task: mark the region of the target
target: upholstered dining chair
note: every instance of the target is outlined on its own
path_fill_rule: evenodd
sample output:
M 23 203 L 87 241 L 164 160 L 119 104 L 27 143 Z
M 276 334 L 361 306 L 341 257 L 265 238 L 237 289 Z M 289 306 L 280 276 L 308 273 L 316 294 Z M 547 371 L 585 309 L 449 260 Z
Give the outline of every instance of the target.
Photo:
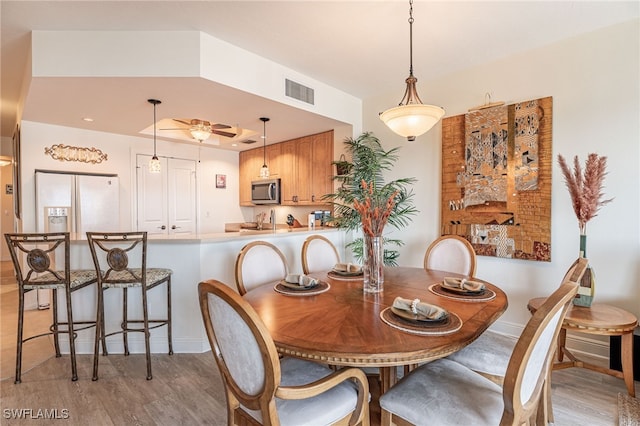
M 286 259 L 282 252 L 274 245 L 265 241 L 253 241 L 244 246 L 239 253 L 236 259 L 235 268 L 235 278 L 237 289 L 240 295 L 243 295 L 255 287 L 262 285 L 276 282 L 285 278 L 288 273 L 288 267 Z
M 75 340 L 78 331 L 96 326 L 96 321 L 74 321 L 72 302 L 72 293 L 97 282 L 97 277 L 94 270 L 71 270 L 70 265 L 70 237 L 68 232 L 62 233 L 6 233 L 5 238 L 15 271 L 19 294 L 17 344 L 15 383 L 21 383 L 22 353 L 24 343 L 32 339 L 53 334 L 56 357 L 60 357 L 59 334 L 65 334 L 69 335 L 69 348 L 73 381 L 78 380 L 76 359 Z M 36 289 L 52 289 L 52 324 L 49 332 L 23 338 L 24 322 L 25 293 Z M 60 320 L 58 316 L 58 290 L 64 291 L 66 302 L 66 319 Z
M 515 346 L 509 361 L 503 387 L 459 363 L 445 358 L 420 366 L 405 377 L 380 398 L 382 425 L 388 426 L 392 423 L 422 425 L 428 424 L 447 425 L 503 425 L 541 424 L 544 420 L 543 406 L 540 402 L 561 326 L 569 306 L 578 289 L 578 283 L 564 282 L 529 320 Z
M 340 256 L 334 244 L 328 239 L 321 235 L 311 235 L 303 242 L 301 255 L 302 263 L 302 269 L 304 274 L 330 270 L 338 263 L 340 263 Z
M 128 332 L 138 332 L 144 334 L 146 361 L 146 380 L 152 380 L 150 341 L 150 330 L 167 325 L 168 354 L 172 356 L 171 282 L 172 270 L 164 268 L 147 268 L 147 232 L 86 232 L 87 237 L 98 280 L 98 299 L 96 316 L 97 330 L 95 337 L 93 367 L 93 381 L 98 379 L 99 342 L 103 343 L 103 355 L 107 355 L 106 337 L 122 333 L 125 356 L 129 355 Z M 122 291 L 122 320 L 119 330 L 107 333 L 105 325 L 104 290 L 119 287 Z M 166 283 L 166 317 L 149 319 L 148 298 L 148 291 L 161 285 Z M 141 296 L 142 319 L 130 319 L 128 315 L 128 290 L 139 287 Z
M 501 386 L 507 371 L 509 360 L 516 344 L 516 340 L 499 333 L 487 330 L 472 343 L 464 348 L 448 356 L 448 358 L 467 367 L 488 378 Z M 587 259 L 577 258 L 569 268 L 562 279 L 562 283 L 568 282 L 578 284 L 585 272 L 588 265 Z M 546 382 L 544 391 L 545 409 L 549 421 L 553 420 L 550 396 L 550 381 Z
M 320 364 L 305 360 L 289 357 L 279 358 L 275 345 L 265 325 L 249 303 L 228 286 L 216 280 L 209 280 L 198 284 L 199 299 L 203 320 L 212 351 L 225 385 L 228 421 L 229 425 L 247 424 L 284 425 L 296 426 L 306 424 L 328 425 L 332 424 L 369 425 L 369 391 L 367 379 L 363 372 L 355 368 L 346 368 L 335 372 Z
M 440 270 L 457 273 L 468 276 L 474 276 L 476 268 L 476 254 L 471 244 L 465 239 L 456 235 L 444 235 L 433 241 L 428 247 L 425 253 L 424 260 L 424 268 Z

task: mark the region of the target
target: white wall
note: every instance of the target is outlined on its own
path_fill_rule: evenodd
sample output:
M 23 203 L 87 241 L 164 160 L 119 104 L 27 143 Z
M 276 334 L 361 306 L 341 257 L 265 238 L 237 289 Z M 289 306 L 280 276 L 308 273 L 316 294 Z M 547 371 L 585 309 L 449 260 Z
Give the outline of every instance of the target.
M 135 154 L 140 153 L 153 155 L 153 141 L 148 138 L 139 138 L 24 121 L 22 125 L 21 137 L 22 143 L 22 185 L 23 229 L 26 233 L 35 231 L 35 186 L 34 169 L 40 169 L 95 173 L 115 173 L 120 177 L 120 222 L 124 230 L 134 229 L 135 211 Z M 194 145 L 178 144 L 157 140 L 157 155 L 162 156 L 198 160 L 199 221 L 201 233 L 224 232 L 224 222 L 242 222 L 243 217 L 238 200 L 238 156 L 236 152 L 200 147 Z M 98 148 L 109 156 L 107 161 L 97 164 L 53 160 L 43 149 L 56 144 L 63 144 L 73 146 Z M 216 189 L 215 184 L 215 174 L 227 174 L 227 189 Z
M 583 163 L 588 153 L 594 152 L 608 157 L 608 174 L 605 179 L 605 195 L 616 199 L 588 224 L 588 256 L 597 274 L 596 301 L 616 305 L 640 316 L 640 233 L 639 222 L 640 110 L 639 19 L 509 57 L 433 81 L 419 80 L 418 90 L 423 102 L 444 106 L 448 117 L 465 113 L 467 109 L 485 103 L 485 93 L 491 93 L 491 100 L 510 103 L 549 96 L 553 97 L 552 262 L 536 262 L 479 256 L 477 275 L 498 285 L 508 293 L 510 306 L 495 328 L 515 335 L 530 317 L 525 304 L 530 298 L 547 295 L 556 288 L 565 270 L 579 253 L 579 234 L 577 222 L 556 158 L 558 154 L 571 158 L 577 154 Z M 400 265 L 420 266 L 428 243 L 438 236 L 441 174 L 441 125 L 410 143 L 388 130 L 378 118 L 378 112 L 395 105 L 402 90 L 404 75 L 398 75 L 398 91 L 364 101 L 364 129 L 375 132 L 387 149 L 401 145 L 400 160 L 391 177 L 416 176 L 419 182 L 415 185 L 416 205 L 420 211 L 410 227 L 394 234 L 407 244 L 401 249 Z M 420 70 L 415 70 L 416 77 L 420 78 Z

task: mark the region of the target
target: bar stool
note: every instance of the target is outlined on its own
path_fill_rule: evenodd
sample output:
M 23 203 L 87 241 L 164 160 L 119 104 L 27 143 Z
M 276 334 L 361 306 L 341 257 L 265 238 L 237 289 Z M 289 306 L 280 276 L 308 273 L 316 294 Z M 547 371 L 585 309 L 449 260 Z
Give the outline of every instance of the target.
M 98 366 L 99 344 L 102 340 L 103 355 L 108 355 L 106 347 L 106 337 L 117 334 L 123 334 L 124 354 L 129 356 L 128 337 L 128 332 L 140 332 L 144 333 L 147 373 L 147 381 L 152 379 L 150 348 L 150 330 L 166 325 L 168 341 L 169 355 L 173 355 L 172 342 L 171 311 L 171 280 L 172 270 L 164 268 L 147 268 L 147 232 L 127 232 L 113 233 L 87 232 L 87 237 L 97 275 L 98 285 L 98 301 L 96 321 L 98 325 L 95 338 L 94 353 L 93 376 L 94 381 L 98 379 Z M 107 334 L 105 328 L 104 291 L 110 288 L 121 288 L 123 295 L 122 320 L 119 330 Z M 166 318 L 156 319 L 149 319 L 147 291 L 159 286 L 166 282 L 167 312 Z M 139 287 L 141 292 L 143 319 L 128 319 L 128 288 Z M 130 327 L 131 324 L 141 324 L 141 326 Z
M 73 381 L 78 380 L 75 347 L 75 340 L 78 331 L 96 326 L 96 321 L 80 321 L 74 322 L 73 318 L 71 297 L 72 293 L 97 282 L 96 272 L 92 270 L 70 270 L 70 237 L 68 232 L 63 233 L 23 233 L 5 234 L 5 238 L 11 257 L 16 275 L 19 294 L 17 344 L 15 384 L 21 383 L 22 351 L 23 343 L 36 338 L 53 334 L 56 357 L 60 357 L 59 334 L 67 334 L 69 338 L 70 355 Z M 47 332 L 23 339 L 24 321 L 24 296 L 26 292 L 38 289 L 51 289 L 53 302 L 52 324 Z M 60 321 L 58 317 L 57 290 L 65 291 L 67 321 Z M 56 254 L 62 253 L 64 257 L 62 261 L 54 259 Z

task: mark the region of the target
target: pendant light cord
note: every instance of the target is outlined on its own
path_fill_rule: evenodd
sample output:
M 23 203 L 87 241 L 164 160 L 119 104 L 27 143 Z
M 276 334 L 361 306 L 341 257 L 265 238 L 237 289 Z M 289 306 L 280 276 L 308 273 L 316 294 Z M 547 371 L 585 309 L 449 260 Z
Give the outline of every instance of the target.
M 266 166 L 266 120 L 263 120 L 263 167 Z
M 410 76 L 413 76 L 413 74 L 412 49 L 413 44 L 412 37 L 412 27 L 414 20 L 414 19 L 412 15 L 413 9 L 413 0 L 409 1 L 410 6 L 409 13 L 409 17 L 408 21 L 410 25 Z
M 153 104 L 154 118 L 154 157 L 156 157 L 156 117 L 156 103 Z

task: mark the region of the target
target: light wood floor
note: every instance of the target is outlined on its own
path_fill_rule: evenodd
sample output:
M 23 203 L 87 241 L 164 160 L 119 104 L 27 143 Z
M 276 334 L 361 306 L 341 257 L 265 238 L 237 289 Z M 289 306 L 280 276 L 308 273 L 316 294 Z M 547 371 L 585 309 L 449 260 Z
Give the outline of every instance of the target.
M 144 355 L 109 355 L 100 359 L 100 379 L 96 382 L 91 381 L 92 356 L 78 355 L 79 381 L 70 381 L 70 364 L 68 356 L 55 359 L 51 343 L 46 339 L 35 339 L 45 341 L 42 349 L 25 348 L 25 360 L 30 358 L 30 365 L 23 370 L 22 384 L 13 384 L 14 355 L 5 355 L 5 347 L 15 347 L 15 328 L 11 331 L 5 325 L 15 313 L 16 304 L 4 303 L 9 289 L 1 293 L 2 351 L 3 379 L 0 384 L 0 425 L 54 424 L 77 425 L 201 425 L 226 425 L 224 389 L 212 353 L 196 354 L 152 355 L 154 380 L 146 381 Z M 553 372 L 552 393 L 556 426 L 617 426 L 617 393 L 627 393 L 623 380 L 586 370 L 576 368 Z M 31 409 L 30 419 L 12 419 L 7 409 Z M 49 414 L 57 415 L 57 420 L 32 419 L 38 415 L 38 410 L 48 410 Z M 379 407 L 372 405 L 372 424 L 379 425 Z M 48 324 L 47 311 L 35 311 L 34 317 L 40 314 L 42 322 Z M 42 357 L 28 355 L 30 351 L 39 352 Z M 372 382 L 372 394 L 376 392 L 375 383 Z

